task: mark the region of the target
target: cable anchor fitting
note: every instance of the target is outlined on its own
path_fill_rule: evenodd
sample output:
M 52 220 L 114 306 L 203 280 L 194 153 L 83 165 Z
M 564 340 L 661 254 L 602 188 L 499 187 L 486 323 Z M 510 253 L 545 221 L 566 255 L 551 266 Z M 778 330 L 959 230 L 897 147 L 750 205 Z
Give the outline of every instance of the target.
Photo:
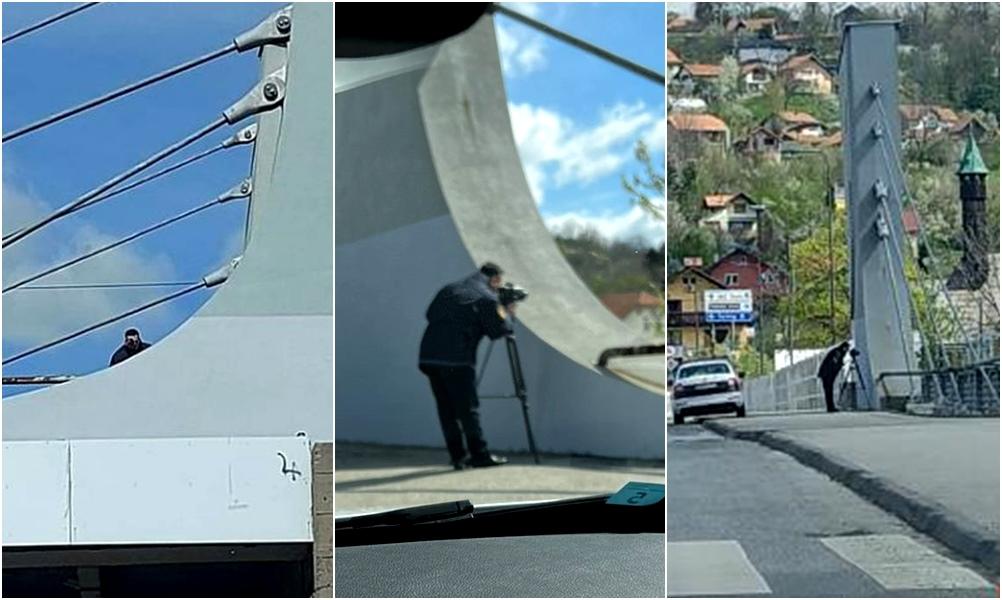
M 203 277 L 202 281 L 205 288 L 212 288 L 225 282 L 236 268 L 241 260 L 242 256 L 238 256 L 222 267 Z
M 234 124 L 249 116 L 269 110 L 282 103 L 285 96 L 285 87 L 286 70 L 284 66 L 266 77 L 253 88 L 243 97 L 223 112 L 224 119 L 230 124 Z
M 249 197 L 253 190 L 252 180 L 248 178 L 226 192 L 218 196 L 215 200 L 219 203 L 224 203 L 231 200 Z
M 222 148 L 229 148 L 235 146 L 255 142 L 258 130 L 258 124 L 254 123 L 241 130 L 226 140 L 222 142 Z
M 292 28 L 292 9 L 291 5 L 274 13 L 256 26 L 234 38 L 233 43 L 238 52 L 242 52 L 270 44 L 281 44 L 289 41 Z

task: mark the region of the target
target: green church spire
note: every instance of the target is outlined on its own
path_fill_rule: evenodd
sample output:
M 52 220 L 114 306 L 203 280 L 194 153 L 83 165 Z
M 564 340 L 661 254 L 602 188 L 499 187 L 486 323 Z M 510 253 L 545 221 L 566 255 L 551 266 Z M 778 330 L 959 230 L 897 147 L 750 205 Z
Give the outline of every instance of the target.
M 962 175 L 980 174 L 985 175 L 988 171 L 982 157 L 974 138 L 973 131 L 973 127 L 969 126 L 966 144 L 958 167 L 957 174 Z

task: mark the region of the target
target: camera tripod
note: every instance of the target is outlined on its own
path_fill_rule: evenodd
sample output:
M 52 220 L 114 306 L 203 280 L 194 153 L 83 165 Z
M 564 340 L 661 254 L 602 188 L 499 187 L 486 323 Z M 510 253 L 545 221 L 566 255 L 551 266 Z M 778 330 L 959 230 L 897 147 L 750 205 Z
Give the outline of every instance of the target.
M 510 371 L 514 388 L 514 393 L 510 395 L 485 396 L 484 399 L 508 399 L 517 398 L 520 402 L 529 448 L 536 465 L 540 464 L 540 460 L 533 436 L 529 414 L 529 409 L 526 386 L 524 379 L 516 340 L 514 334 L 504 336 Z M 476 383 L 478 391 L 486 371 L 496 339 L 491 341 L 486 353 Z M 514 326 L 514 316 L 512 320 Z

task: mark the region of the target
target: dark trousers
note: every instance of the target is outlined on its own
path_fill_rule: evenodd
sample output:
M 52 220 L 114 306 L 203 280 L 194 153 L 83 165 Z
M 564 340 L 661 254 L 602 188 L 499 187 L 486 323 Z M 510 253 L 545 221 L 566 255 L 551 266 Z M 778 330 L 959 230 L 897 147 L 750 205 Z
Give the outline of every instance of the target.
M 428 377 L 435 398 L 440 422 L 452 463 L 459 462 L 465 458 L 468 450 L 473 457 L 479 457 L 487 454 L 487 445 L 480 425 L 479 404 L 475 381 L 475 371 L 473 367 L 459 367 L 428 365 L 420 365 L 421 371 Z M 466 443 L 464 447 L 464 433 Z
M 822 378 L 822 384 L 824 392 L 826 408 L 827 413 L 836 412 L 833 389 L 834 385 L 834 379 L 826 379 Z

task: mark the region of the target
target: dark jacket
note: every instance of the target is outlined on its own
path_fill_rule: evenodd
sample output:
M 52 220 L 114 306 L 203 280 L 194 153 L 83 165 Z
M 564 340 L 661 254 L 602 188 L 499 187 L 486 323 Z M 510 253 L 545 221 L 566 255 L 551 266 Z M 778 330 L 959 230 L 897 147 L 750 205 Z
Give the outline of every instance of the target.
M 109 366 L 113 366 L 116 364 L 126 360 L 148 348 L 152 345 L 141 341 L 139 347 L 134 350 L 129 348 L 124 344 L 118 348 L 111 358 Z
M 825 381 L 834 381 L 843 366 L 844 358 L 849 349 L 849 342 L 845 341 L 831 349 L 822 360 L 817 373 L 817 377 Z
M 444 287 L 436 295 L 426 312 L 428 324 L 421 341 L 419 363 L 423 365 L 456 366 L 475 366 L 477 347 L 482 337 L 497 339 L 513 332 L 509 319 L 499 304 L 497 294 L 489 286 L 487 276 L 478 272 L 473 275 Z

